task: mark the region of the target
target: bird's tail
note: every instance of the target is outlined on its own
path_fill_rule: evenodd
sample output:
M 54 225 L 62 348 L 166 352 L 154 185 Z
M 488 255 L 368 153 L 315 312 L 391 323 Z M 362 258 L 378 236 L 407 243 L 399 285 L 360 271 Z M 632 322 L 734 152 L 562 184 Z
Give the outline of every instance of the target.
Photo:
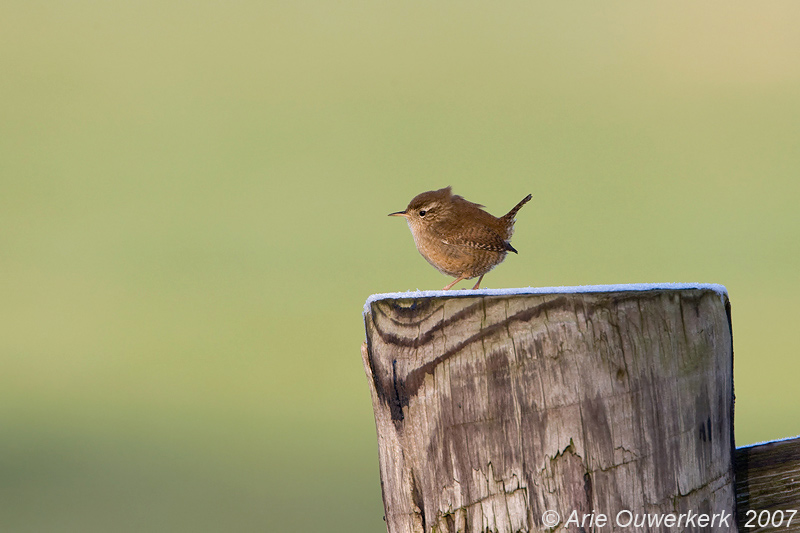
M 502 218 L 506 220 L 513 220 L 518 211 L 529 201 L 532 199 L 532 195 L 529 194 L 521 201 L 505 215 Z

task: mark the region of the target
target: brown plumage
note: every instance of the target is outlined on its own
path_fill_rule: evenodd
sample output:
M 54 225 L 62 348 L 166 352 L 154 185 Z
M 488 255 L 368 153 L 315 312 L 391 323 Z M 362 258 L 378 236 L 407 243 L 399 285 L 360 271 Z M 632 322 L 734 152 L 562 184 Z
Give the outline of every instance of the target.
M 508 252 L 518 253 L 509 242 L 513 232 L 514 218 L 519 209 L 533 197 L 529 194 L 504 216 L 497 218 L 482 209 L 482 205 L 470 202 L 460 196 L 452 194 L 450 186 L 440 190 L 424 192 L 412 199 L 405 211 L 390 214 L 390 216 L 402 216 L 406 219 L 418 250 L 427 261 L 441 272 L 457 279 L 443 288 L 449 289 L 461 280 L 479 277 L 473 289 L 478 288 L 484 275 L 503 260 Z

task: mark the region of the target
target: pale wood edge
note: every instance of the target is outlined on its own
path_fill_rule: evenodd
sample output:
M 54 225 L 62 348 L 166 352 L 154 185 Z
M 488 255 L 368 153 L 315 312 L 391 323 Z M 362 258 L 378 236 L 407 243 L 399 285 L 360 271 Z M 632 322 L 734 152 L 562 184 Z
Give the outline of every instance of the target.
M 756 532 L 765 531 L 800 531 L 800 436 L 796 438 L 772 442 L 736 449 L 734 459 L 736 500 L 737 504 L 737 523 L 740 531 Z M 766 510 L 774 517 L 776 511 L 798 511 L 788 528 L 785 521 L 780 527 L 751 527 L 758 522 L 751 520 L 753 516 Z

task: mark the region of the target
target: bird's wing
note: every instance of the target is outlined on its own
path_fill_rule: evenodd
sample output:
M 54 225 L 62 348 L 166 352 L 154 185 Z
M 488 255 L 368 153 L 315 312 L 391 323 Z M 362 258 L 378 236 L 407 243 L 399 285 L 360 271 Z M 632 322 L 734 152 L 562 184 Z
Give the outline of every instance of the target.
M 497 252 L 504 252 L 510 250 L 510 245 L 503 239 L 501 235 L 491 228 L 483 225 L 475 225 L 469 228 L 454 228 L 456 231 L 448 231 L 438 232 L 442 242 L 447 244 Z

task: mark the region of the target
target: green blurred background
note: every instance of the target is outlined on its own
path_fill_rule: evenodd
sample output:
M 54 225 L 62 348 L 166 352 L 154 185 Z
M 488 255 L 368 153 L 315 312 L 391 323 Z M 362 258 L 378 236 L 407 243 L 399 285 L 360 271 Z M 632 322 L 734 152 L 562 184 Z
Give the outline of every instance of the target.
M 418 256 L 404 221 L 385 217 L 422 191 L 447 186 L 498 215 L 531 191 L 535 200 L 519 214 L 513 246 L 521 251 L 484 279 L 485 287 L 541 286 L 631 282 L 713 282 L 727 285 L 732 300 L 735 341 L 737 445 L 799 434 L 797 303 L 800 293 L 800 4 L 793 1 L 764 3 L 502 2 L 61 2 L 4 0 L 0 16 L 0 532 L 281 531 L 375 532 L 384 529 L 372 409 L 360 358 L 363 301 L 371 293 L 443 286 L 448 281 Z

